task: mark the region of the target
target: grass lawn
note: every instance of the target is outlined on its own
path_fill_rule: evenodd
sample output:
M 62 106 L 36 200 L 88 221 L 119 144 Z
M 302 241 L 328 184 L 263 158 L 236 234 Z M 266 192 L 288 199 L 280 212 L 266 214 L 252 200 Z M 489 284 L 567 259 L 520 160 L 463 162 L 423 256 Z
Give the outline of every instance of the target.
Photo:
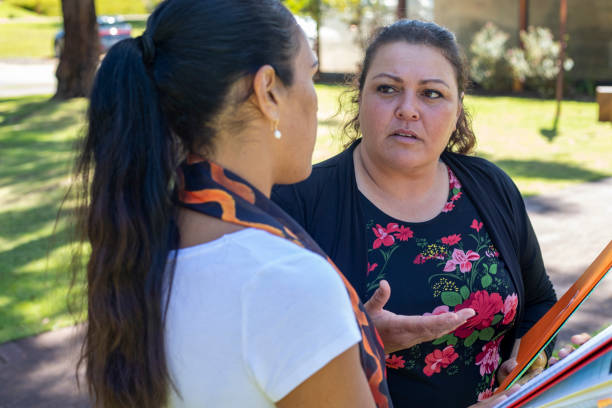
M 0 4 L 0 18 L 15 18 L 32 17 L 37 15 L 30 11 L 6 2 L 2 1 Z
M 22 57 L 35 58 L 49 58 L 54 57 L 54 53 L 53 44 L 56 33 L 62 28 L 61 22 L 46 19 L 50 21 L 43 20 L 34 22 L 14 22 L 0 23 L 0 58 Z M 146 23 L 144 20 L 127 20 L 132 26 L 132 36 L 135 37 L 141 34 L 144 30 Z
M 96 13 L 101 14 L 143 14 L 147 13 L 146 4 L 156 4 L 161 0 L 95 0 Z M 51 16 L 57 16 L 61 15 L 61 0 L 4 0 L 4 3 L 8 6 L 37 13 L 38 15 Z
M 68 226 L 63 222 L 58 223 L 55 235 L 53 231 L 59 204 L 68 185 L 68 176 L 74 155 L 73 145 L 82 130 L 82 117 L 87 104 L 83 99 L 63 103 L 51 102 L 44 96 L 0 99 L 0 343 L 74 323 L 74 319 L 66 310 L 66 296 L 69 279 L 67 268 L 69 263 Z M 466 103 L 473 113 L 480 142 L 478 152 L 497 163 L 513 177 L 524 194 L 543 193 L 575 183 L 612 176 L 612 125 L 596 123 L 596 107 L 594 103 L 565 102 L 557 136 L 551 140 L 548 132 L 554 112 L 554 102 L 514 98 L 468 97 Z M 342 119 L 333 116 L 337 110 L 337 97 L 343 88 L 318 85 L 319 103 L 319 133 L 313 161 L 321 161 L 342 149 L 337 130 Z M 65 207 L 69 211 L 72 205 L 69 201 Z

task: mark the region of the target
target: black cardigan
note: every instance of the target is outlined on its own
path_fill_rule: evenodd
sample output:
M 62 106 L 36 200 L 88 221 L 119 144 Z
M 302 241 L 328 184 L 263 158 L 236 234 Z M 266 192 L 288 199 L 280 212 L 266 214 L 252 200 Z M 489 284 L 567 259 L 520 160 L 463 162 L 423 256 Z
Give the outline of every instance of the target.
M 518 294 L 517 326 L 505 337 L 501 352 L 504 361 L 509 356 L 515 339 L 523 336 L 535 322 L 541 318 L 556 301 L 556 295 L 545 270 L 539 245 L 526 211 L 522 197 L 512 180 L 498 167 L 484 159 L 444 151 L 440 159 L 454 172 L 462 185 L 462 189 L 470 198 L 485 224 L 493 242 L 506 264 Z M 311 176 L 305 181 L 292 185 L 274 187 L 271 198 L 299 223 L 331 258 L 355 288 L 364 303 L 365 281 L 367 266 L 367 253 L 364 223 L 354 171 L 353 153 L 358 141 L 341 153 L 314 166 Z M 549 356 L 553 345 L 552 341 L 547 350 Z

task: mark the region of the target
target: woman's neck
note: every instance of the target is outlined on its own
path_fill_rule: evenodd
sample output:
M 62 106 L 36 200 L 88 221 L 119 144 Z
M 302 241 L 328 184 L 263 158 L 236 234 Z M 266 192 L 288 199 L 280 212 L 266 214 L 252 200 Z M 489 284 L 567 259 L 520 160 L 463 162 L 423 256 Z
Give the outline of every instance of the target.
M 405 221 L 420 222 L 433 218 L 442 211 L 448 195 L 448 176 L 446 167 L 440 160 L 412 169 L 403 169 L 399 171 L 391 166 L 381 165 L 371 158 L 359 144 L 354 151 L 355 175 L 358 188 L 371 202 L 388 215 Z
M 215 146 L 214 153 L 210 160 L 236 174 L 251 184 L 268 198 L 270 197 L 272 187 L 274 183 L 274 174 L 273 161 L 270 153 L 270 149 L 258 140 L 235 137 L 234 140 L 243 142 L 241 143 L 219 143 Z M 221 140 L 227 140 L 229 139 L 218 138 Z

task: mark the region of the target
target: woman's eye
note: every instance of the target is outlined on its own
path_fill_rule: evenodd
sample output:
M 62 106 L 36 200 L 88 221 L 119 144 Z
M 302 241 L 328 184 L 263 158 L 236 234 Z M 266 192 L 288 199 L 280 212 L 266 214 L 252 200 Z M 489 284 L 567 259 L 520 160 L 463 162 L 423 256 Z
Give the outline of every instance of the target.
M 423 92 L 423 93 L 427 98 L 434 99 L 442 98 L 443 97 L 442 93 L 436 90 L 430 89 L 428 89 Z
M 392 86 L 386 85 L 380 85 L 377 87 L 377 91 L 384 94 L 390 94 L 396 91 Z

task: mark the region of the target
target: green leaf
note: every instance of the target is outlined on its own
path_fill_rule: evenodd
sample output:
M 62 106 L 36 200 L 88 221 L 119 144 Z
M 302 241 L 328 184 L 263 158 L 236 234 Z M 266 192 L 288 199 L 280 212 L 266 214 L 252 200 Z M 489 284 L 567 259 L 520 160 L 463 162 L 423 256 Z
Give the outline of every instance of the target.
M 497 263 L 495 263 L 491 265 L 489 269 L 489 273 L 494 275 L 495 273 L 496 275 L 497 269 Z
M 494 333 L 494 329 L 491 327 L 487 327 L 481 331 L 478 337 L 480 340 L 487 341 L 491 339 L 493 337 Z
M 441 297 L 442 300 L 445 305 L 452 307 L 462 303 L 463 300 L 460 294 L 456 292 L 442 292 Z
M 477 330 L 475 330 L 465 339 L 464 344 L 467 347 L 471 347 L 478 338 L 479 336 L 479 331 Z
M 501 321 L 503 317 L 503 315 L 499 314 L 497 315 L 495 315 L 495 316 L 491 324 L 491 325 L 495 325 Z
M 465 285 L 460 288 L 460 293 L 462 297 L 464 300 L 468 298 L 470 294 L 469 288 Z
M 436 339 L 431 343 L 434 345 L 438 345 L 446 342 L 447 340 L 447 336 L 449 335 L 445 335 Z
M 450 345 L 454 346 L 456 345 L 458 340 L 457 337 L 451 334 L 447 334 L 446 336 L 447 338 L 447 344 Z
M 453 196 L 459 193 L 460 191 L 461 190 L 457 188 L 453 188 L 452 192 Z
M 492 278 L 490 275 L 486 274 L 481 279 L 481 283 L 483 288 L 485 288 L 492 284 Z

